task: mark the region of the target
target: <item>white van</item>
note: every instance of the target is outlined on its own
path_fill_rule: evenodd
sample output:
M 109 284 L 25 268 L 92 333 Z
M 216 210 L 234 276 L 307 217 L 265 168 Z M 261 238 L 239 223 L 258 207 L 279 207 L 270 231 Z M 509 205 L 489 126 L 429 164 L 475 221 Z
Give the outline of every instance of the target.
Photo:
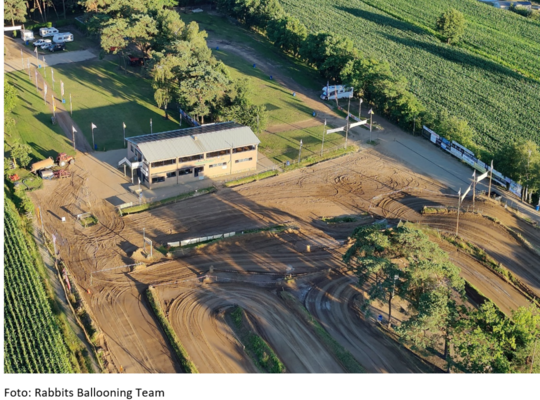
M 51 28 L 43 27 L 39 29 L 39 33 L 41 37 L 48 37 L 53 36 L 59 32 L 58 29 L 54 28 Z
M 74 39 L 73 34 L 68 32 L 64 33 L 58 33 L 53 36 L 53 42 L 56 43 L 61 43 L 72 42 Z
M 320 98 L 324 100 L 336 100 L 336 93 L 338 99 L 345 98 L 352 98 L 354 90 L 352 87 L 347 87 L 343 85 L 339 85 L 333 86 L 324 87 L 321 94 Z

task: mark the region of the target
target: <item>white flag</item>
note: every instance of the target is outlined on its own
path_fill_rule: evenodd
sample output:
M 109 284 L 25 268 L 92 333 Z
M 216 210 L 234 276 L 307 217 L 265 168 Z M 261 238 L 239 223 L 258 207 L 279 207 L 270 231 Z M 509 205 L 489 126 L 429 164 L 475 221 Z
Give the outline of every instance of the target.
M 51 67 L 51 73 L 52 81 L 55 82 L 54 77 L 54 71 Z
M 138 183 L 140 186 L 140 178 L 138 178 Z
M 462 202 L 468 193 L 471 189 L 471 186 L 469 186 L 463 195 L 462 197 L 461 195 L 461 199 L 460 201 Z
M 302 139 L 301 139 L 300 143 L 301 147 L 303 143 L 302 144 Z
M 324 125 L 325 127 L 327 123 L 326 119 L 325 118 Z
M 72 132 L 75 133 L 77 132 L 75 128 L 72 126 Z
M 125 123 L 123 121 L 123 127 L 125 130 L 126 126 Z
M 91 125 L 92 130 L 93 129 L 97 128 L 97 127 L 93 122 Z
M 472 177 L 473 175 L 473 179 L 476 175 L 476 170 L 474 170 L 473 173 Z
M 64 84 L 62 80 L 61 82 L 61 95 L 63 99 L 64 96 Z

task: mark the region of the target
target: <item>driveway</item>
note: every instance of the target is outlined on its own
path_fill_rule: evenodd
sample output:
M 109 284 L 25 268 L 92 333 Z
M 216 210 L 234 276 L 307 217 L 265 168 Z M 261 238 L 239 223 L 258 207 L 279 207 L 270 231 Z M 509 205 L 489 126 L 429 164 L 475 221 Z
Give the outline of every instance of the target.
M 72 51 L 66 52 L 52 53 L 44 56 L 39 54 L 39 61 L 33 52 L 26 47 L 24 45 L 21 39 L 4 35 L 5 54 L 4 61 L 4 73 L 7 73 L 23 69 L 23 61 L 25 69 L 29 59 L 31 66 L 41 65 L 43 67 L 67 63 L 86 61 L 97 57 L 98 56 L 89 50 Z

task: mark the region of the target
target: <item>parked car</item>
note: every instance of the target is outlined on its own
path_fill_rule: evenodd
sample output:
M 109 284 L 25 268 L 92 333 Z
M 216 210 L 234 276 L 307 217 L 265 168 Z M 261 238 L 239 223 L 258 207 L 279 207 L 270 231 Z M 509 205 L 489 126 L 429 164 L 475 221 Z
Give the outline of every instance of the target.
M 58 33 L 59 33 L 58 29 L 54 28 L 50 28 L 42 27 L 44 28 L 40 28 L 39 31 L 41 37 L 46 37 L 53 36 Z
M 40 46 L 40 47 L 46 44 L 50 44 L 52 43 L 50 39 L 40 39 L 33 42 L 34 47 L 35 46 Z
M 48 49 L 50 52 L 63 51 L 65 50 L 65 44 L 55 44 L 48 47 Z
M 43 50 L 47 50 L 50 46 L 54 45 L 51 43 L 46 43 L 41 46 L 39 47 Z

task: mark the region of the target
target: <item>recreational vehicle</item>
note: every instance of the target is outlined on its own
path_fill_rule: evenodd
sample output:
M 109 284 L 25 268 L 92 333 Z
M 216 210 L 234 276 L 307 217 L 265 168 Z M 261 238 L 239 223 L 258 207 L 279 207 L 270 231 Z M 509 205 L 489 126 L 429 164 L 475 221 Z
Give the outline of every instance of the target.
M 26 42 L 27 41 L 34 40 L 34 34 L 32 30 L 26 30 L 22 29 L 21 32 L 21 36 L 22 40 Z
M 58 29 L 54 28 L 51 28 L 43 27 L 39 29 L 39 33 L 41 37 L 48 37 L 53 36 L 59 32 Z
M 66 32 L 64 33 L 58 33 L 54 35 L 53 40 L 54 43 L 62 43 L 71 42 L 74 40 L 73 35 L 72 33 Z
M 347 87 L 343 85 L 339 85 L 335 86 L 328 86 L 323 88 L 320 98 L 324 100 L 336 100 L 336 93 L 338 99 L 345 98 L 352 98 L 354 89 L 351 87 Z

